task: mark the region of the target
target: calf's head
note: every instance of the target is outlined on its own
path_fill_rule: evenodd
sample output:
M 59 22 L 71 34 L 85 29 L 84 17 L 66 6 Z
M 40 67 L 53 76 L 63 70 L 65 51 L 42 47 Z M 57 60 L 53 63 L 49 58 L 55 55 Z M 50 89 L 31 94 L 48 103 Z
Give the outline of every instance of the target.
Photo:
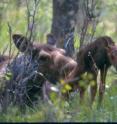
M 108 56 L 111 63 L 116 69 L 117 71 L 117 46 L 115 45 L 111 45 L 107 47 L 106 46 Z

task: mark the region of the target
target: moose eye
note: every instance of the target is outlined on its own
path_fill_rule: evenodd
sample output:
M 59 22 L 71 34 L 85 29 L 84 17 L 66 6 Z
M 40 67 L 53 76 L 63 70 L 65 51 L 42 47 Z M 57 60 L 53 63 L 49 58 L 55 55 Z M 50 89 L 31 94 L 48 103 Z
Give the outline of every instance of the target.
M 37 62 L 41 65 L 48 65 L 50 62 L 49 58 L 45 56 L 40 56 L 37 61 L 39 61 Z
M 37 59 L 40 61 L 47 61 L 49 59 L 47 57 L 43 56 L 42 56 Z

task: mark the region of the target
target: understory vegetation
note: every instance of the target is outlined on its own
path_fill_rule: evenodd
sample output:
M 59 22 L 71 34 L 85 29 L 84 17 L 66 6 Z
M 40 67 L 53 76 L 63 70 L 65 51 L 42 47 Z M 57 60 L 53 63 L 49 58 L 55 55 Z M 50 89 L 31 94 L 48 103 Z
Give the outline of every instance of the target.
M 96 98 L 96 99 L 91 109 L 89 102 L 89 96 L 88 91 L 86 91 L 85 98 L 84 102 L 81 105 L 79 102 L 80 98 L 78 93 L 76 93 L 72 96 L 70 98 L 68 101 L 63 100 L 55 95 L 54 93 L 50 95 L 53 95 L 53 97 L 51 97 L 53 100 L 53 105 L 46 103 L 41 100 L 38 101 L 38 105 L 34 106 L 36 107 L 31 108 L 27 106 L 25 112 L 21 112 L 21 111 L 17 106 L 13 106 L 12 103 L 8 108 L 7 112 L 3 113 L 0 113 L 0 122 L 116 122 L 117 120 L 117 109 L 116 105 L 117 101 L 117 96 L 116 91 L 117 85 L 113 83 L 114 84 L 109 85 L 109 83 L 106 87 L 106 90 L 103 102 L 101 108 L 97 108 L 97 100 L 98 92 Z M 109 75 L 109 79 L 110 81 L 110 77 Z

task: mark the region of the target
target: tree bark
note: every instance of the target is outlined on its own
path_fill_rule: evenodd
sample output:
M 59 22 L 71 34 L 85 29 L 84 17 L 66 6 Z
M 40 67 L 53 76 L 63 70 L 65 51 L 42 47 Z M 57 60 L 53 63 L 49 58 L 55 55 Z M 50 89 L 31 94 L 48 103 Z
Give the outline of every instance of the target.
M 53 34 L 57 41 L 57 47 L 65 48 L 69 56 L 73 56 L 72 55 L 74 52 L 74 33 L 76 21 L 76 15 L 78 10 L 78 6 L 79 0 L 53 0 L 53 16 L 51 32 Z

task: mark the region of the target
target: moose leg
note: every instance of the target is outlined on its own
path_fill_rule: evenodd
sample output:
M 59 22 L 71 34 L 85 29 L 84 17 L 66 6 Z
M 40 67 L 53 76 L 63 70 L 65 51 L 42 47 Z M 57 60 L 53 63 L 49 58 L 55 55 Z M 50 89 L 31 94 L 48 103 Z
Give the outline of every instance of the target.
M 93 84 L 92 83 L 90 87 L 91 99 L 91 105 L 92 105 L 96 95 L 97 89 L 97 84 L 96 77 L 98 76 L 94 75 L 94 80 L 93 78 L 94 83 Z
M 100 107 L 102 101 L 105 90 L 105 82 L 107 71 L 107 69 L 103 69 L 102 71 L 101 69 L 101 79 L 99 87 L 99 101 L 98 102 Z
M 79 89 L 80 95 L 80 103 L 83 103 L 85 91 L 86 89 L 84 87 L 80 87 Z
M 50 83 L 47 81 L 45 81 L 42 88 L 42 92 L 44 101 L 50 103 L 48 104 L 52 104 L 52 102 L 50 100 L 48 94 L 49 96 L 50 87 Z

